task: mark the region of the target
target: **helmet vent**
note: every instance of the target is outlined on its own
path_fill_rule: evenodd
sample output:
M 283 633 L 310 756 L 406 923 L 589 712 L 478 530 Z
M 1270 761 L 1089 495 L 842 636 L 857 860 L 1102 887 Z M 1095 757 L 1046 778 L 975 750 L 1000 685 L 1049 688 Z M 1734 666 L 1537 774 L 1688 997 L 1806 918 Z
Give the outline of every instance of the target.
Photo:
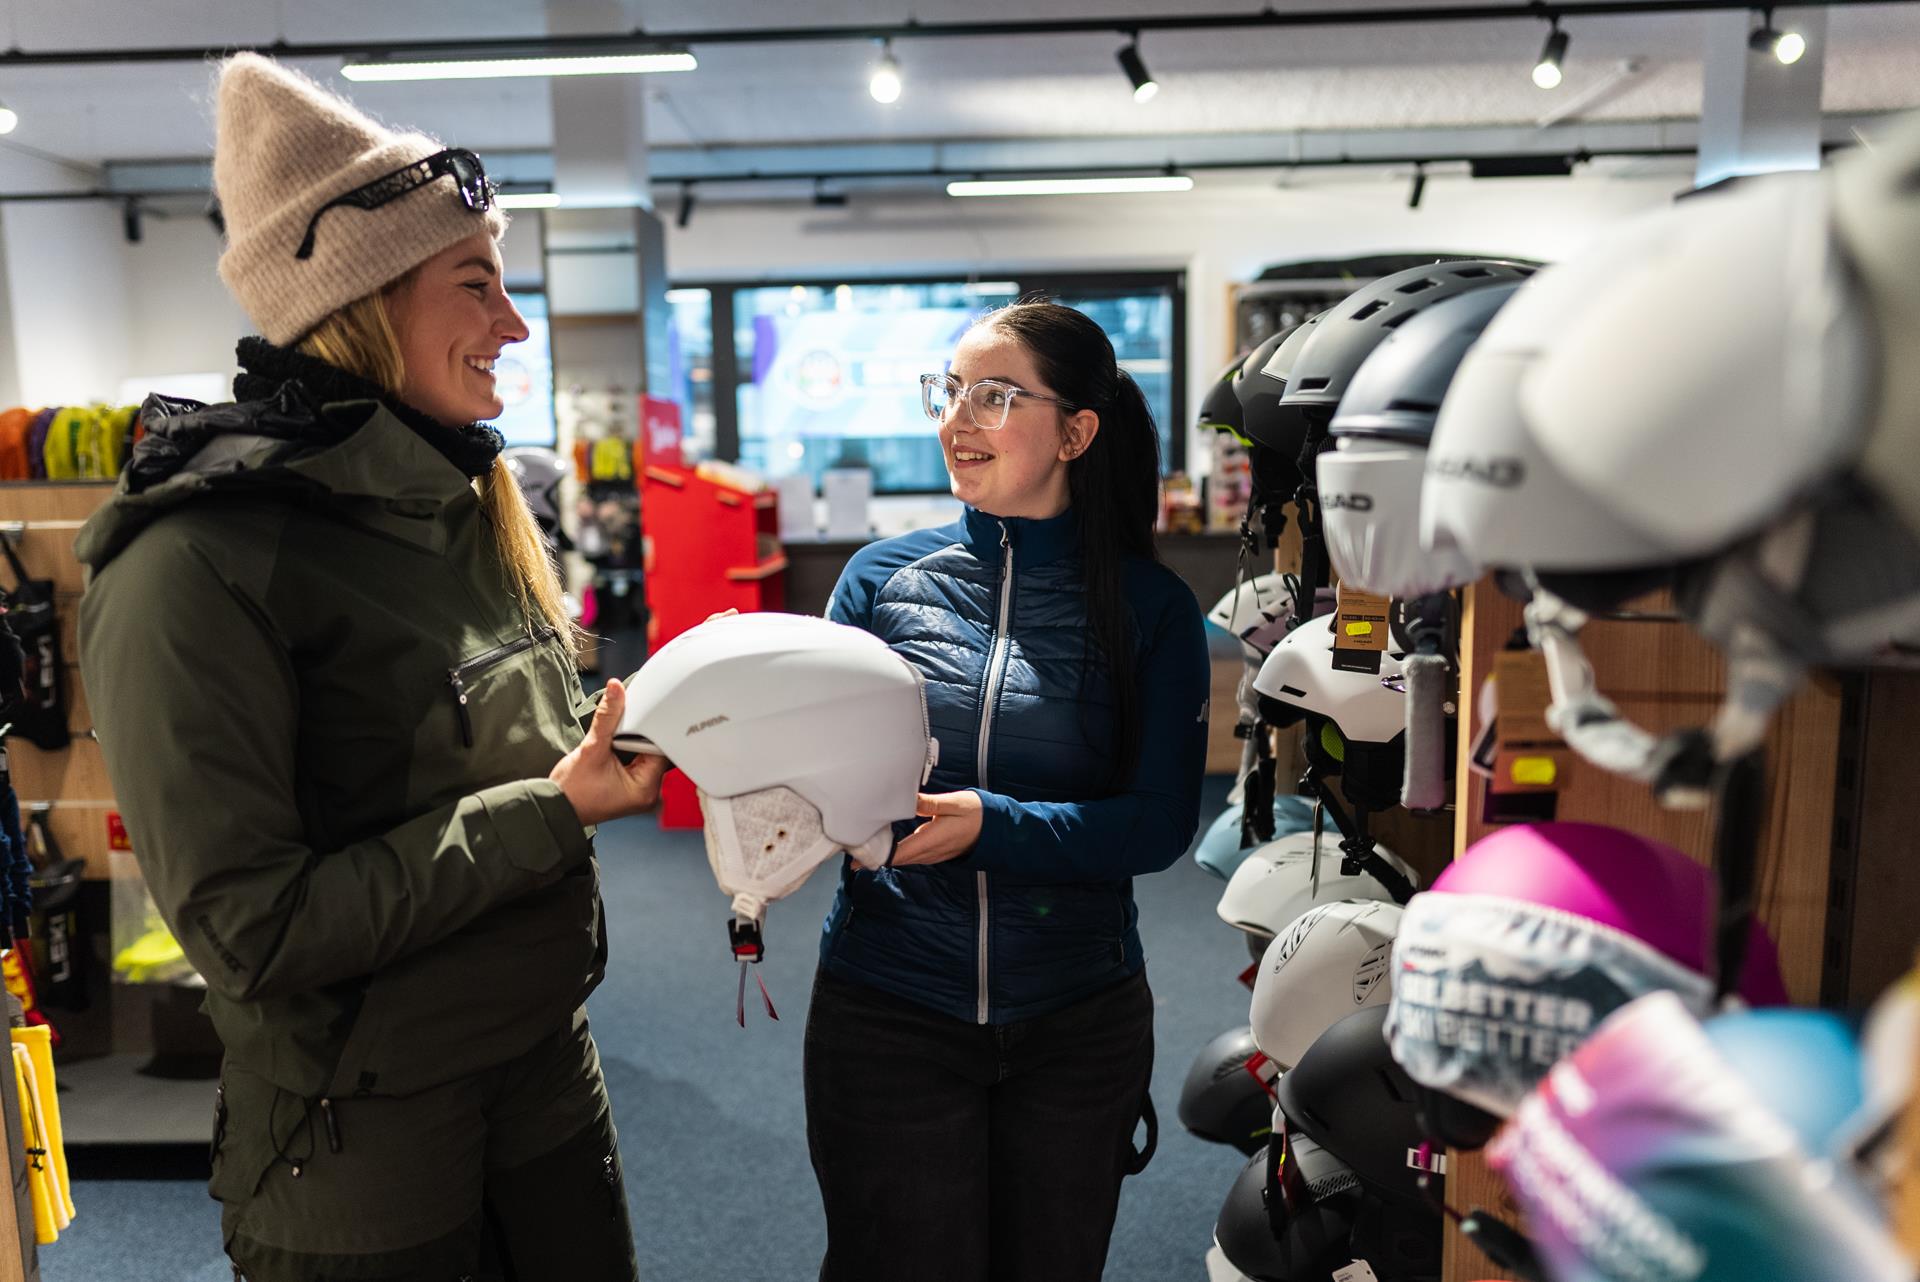
M 1304 392 L 1323 390 L 1328 386 L 1330 379 L 1323 377 L 1307 378 L 1300 380 L 1297 386 L 1297 391 Z
M 1388 307 L 1390 303 L 1386 300 L 1375 300 L 1356 312 L 1353 318 L 1356 321 L 1362 321 L 1369 318 Z
M 1459 269 L 1453 272 L 1456 277 L 1464 279 L 1482 278 L 1492 275 L 1491 269 L 1476 266 Z
M 1383 328 L 1391 330 L 1399 327 L 1419 313 L 1418 309 L 1408 308 L 1396 315 L 1388 318 L 1381 323 Z
M 1405 295 L 1412 295 L 1438 286 L 1441 282 L 1429 277 L 1424 277 L 1409 282 L 1397 288 L 1396 292 Z
M 1404 399 L 1395 399 L 1390 402 L 1387 408 L 1392 411 L 1398 411 L 1422 413 L 1437 413 L 1439 408 L 1438 404 L 1422 400 Z

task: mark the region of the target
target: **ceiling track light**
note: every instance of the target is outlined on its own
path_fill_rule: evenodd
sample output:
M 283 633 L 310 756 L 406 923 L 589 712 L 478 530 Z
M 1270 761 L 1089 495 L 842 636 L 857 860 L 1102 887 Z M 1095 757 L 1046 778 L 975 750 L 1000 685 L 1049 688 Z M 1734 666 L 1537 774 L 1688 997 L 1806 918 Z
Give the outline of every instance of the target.
M 486 58 L 420 60 L 396 58 L 349 61 L 341 68 L 341 76 L 354 82 L 383 82 L 637 74 L 696 70 L 698 61 L 686 49 L 658 49 L 638 52 L 571 56 L 506 56 Z
M 0 103 L 0 136 L 12 133 L 18 125 L 19 119 L 18 114 L 3 103 Z
M 1418 209 L 1421 204 L 1427 179 L 1423 165 L 1416 165 L 1409 192 L 1408 209 Z
M 684 230 L 688 227 L 697 201 L 694 182 L 687 182 L 682 185 L 680 199 L 675 221 L 676 228 Z
M 1535 85 L 1545 91 L 1559 87 L 1563 79 L 1562 67 L 1569 44 L 1568 34 L 1559 26 L 1558 17 L 1551 20 L 1552 25 L 1539 57 L 1532 71 L 1532 79 Z
M 1129 37 L 1129 43 L 1118 51 L 1117 59 L 1131 85 L 1135 102 L 1144 104 L 1157 95 L 1160 87 L 1145 65 L 1138 46 L 1138 32 L 1125 32 Z
M 870 75 L 869 92 L 874 100 L 882 104 L 896 103 L 902 94 L 903 82 L 900 66 L 893 53 L 890 40 L 882 40 L 881 45 L 881 58 Z
M 1790 30 L 1783 31 L 1773 26 L 1773 10 L 1770 8 L 1760 11 L 1761 25 L 1750 33 L 1748 44 L 1752 51 L 1772 56 L 1783 65 L 1793 65 L 1802 59 L 1807 51 L 1807 42 L 1800 33 Z

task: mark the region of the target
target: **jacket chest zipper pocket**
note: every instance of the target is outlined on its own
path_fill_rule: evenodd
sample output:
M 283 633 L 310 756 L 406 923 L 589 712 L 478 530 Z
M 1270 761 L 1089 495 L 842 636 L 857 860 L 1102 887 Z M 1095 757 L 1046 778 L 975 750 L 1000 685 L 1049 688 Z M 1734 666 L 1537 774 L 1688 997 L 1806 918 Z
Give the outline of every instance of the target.
M 472 749 L 476 743 L 469 707 L 469 685 L 487 671 L 552 639 L 558 633 L 551 627 L 544 628 L 466 660 L 448 670 L 448 682 L 455 698 L 463 745 Z

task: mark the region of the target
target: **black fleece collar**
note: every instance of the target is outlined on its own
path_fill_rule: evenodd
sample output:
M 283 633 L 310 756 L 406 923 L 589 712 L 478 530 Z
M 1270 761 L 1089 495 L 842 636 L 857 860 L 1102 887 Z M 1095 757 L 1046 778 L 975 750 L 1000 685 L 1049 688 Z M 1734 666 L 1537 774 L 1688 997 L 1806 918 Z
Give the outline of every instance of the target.
M 236 401 L 270 400 L 284 388 L 297 391 L 296 397 L 317 412 L 324 405 L 349 401 L 378 401 L 465 475 L 476 478 L 487 473 L 505 445 L 502 435 L 489 425 L 475 422 L 452 428 L 387 393 L 377 385 L 305 353 L 275 345 L 258 336 L 241 339 L 236 352 L 242 371 L 233 383 Z

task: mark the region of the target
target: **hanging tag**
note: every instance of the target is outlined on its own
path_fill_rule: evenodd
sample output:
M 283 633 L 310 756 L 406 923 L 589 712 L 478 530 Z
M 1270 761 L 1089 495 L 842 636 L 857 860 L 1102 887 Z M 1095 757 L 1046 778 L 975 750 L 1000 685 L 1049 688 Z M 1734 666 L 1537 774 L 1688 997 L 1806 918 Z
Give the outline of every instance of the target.
M 1281 1075 L 1280 1067 L 1262 1052 L 1257 1051 L 1241 1066 L 1260 1085 L 1262 1090 L 1272 1099 L 1277 1100 L 1277 1083 Z
M 1334 1272 L 1332 1276 L 1334 1282 L 1378 1282 L 1377 1275 L 1366 1261 L 1356 1260 L 1349 1265 Z
M 745 984 L 747 976 L 748 963 L 744 960 L 739 963 L 739 970 L 736 1006 L 736 1019 L 739 1026 L 744 1029 L 745 1025 L 744 1008 L 744 1002 Z
M 1361 591 L 1343 584 L 1338 586 L 1333 626 L 1334 638 L 1332 665 L 1335 670 L 1378 674 L 1390 637 L 1391 597 Z
M 1239 981 L 1250 990 L 1254 987 L 1261 962 L 1256 961 L 1248 965 L 1238 977 Z
M 1310 902 L 1318 902 L 1320 857 L 1324 815 L 1322 800 L 1317 794 L 1314 801 L 1310 877 Z
M 1500 652 L 1494 659 L 1495 714 L 1491 788 L 1494 793 L 1558 792 L 1563 786 L 1572 760 L 1565 743 L 1547 726 L 1546 712 L 1551 700 L 1545 657 L 1534 650 Z
M 760 990 L 768 1017 L 778 1022 L 779 1017 L 775 1009 L 764 981 L 760 974 L 756 970 L 755 978 Z

